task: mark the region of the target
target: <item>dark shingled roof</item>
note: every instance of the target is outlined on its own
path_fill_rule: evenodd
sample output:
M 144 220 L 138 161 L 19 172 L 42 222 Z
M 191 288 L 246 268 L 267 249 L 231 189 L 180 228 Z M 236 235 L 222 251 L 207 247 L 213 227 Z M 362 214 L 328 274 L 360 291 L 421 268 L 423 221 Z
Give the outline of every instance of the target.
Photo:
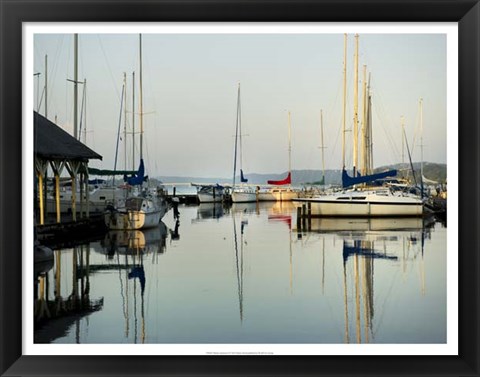
M 47 159 L 64 159 L 86 161 L 90 159 L 102 159 L 102 156 L 93 151 L 61 128 L 43 116 L 34 111 L 34 130 L 35 134 L 34 151 L 37 156 Z

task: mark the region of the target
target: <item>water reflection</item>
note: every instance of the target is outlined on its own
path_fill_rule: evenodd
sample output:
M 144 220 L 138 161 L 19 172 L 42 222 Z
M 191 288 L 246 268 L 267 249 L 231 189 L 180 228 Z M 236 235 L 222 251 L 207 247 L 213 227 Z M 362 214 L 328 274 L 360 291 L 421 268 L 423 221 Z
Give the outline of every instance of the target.
M 160 222 L 159 226 L 140 230 L 128 230 L 110 231 L 106 234 L 103 242 L 104 250 L 109 256 L 113 256 L 115 253 L 124 254 L 138 254 L 163 253 L 166 247 L 167 229 L 166 225 L 162 222 Z
M 50 285 L 52 277 L 50 273 L 52 265 L 45 266 L 39 270 L 39 266 L 35 266 L 34 308 L 35 330 L 34 342 L 39 343 L 49 343 L 59 337 L 65 336 L 71 326 L 76 324 L 76 342 L 79 343 L 79 322 L 81 318 L 102 309 L 104 298 L 90 299 L 90 249 L 88 244 L 74 247 L 72 251 L 72 261 L 71 268 L 65 271 L 65 265 L 62 261 L 62 254 L 61 250 L 55 250 L 55 266 L 53 295 Z M 62 272 L 71 276 L 71 287 L 66 289 L 62 287 Z
M 418 219 L 340 219 L 314 218 L 298 228 L 296 208 L 290 202 L 265 202 L 261 203 L 239 203 L 228 207 L 218 203 L 199 206 L 179 206 L 177 216 L 166 217 L 158 228 L 144 231 L 110 232 L 96 242 L 55 252 L 55 264 L 36 271 L 35 316 L 44 319 L 35 330 L 35 342 L 78 343 L 362 343 L 441 343 L 446 341 L 446 231 L 440 224 Z M 84 302 L 84 308 L 77 312 L 64 312 L 62 319 L 52 317 L 53 305 L 58 294 L 67 307 Z
M 235 261 L 237 284 L 237 291 L 238 295 L 239 311 L 240 321 L 243 322 L 243 293 L 244 271 L 244 245 L 247 245 L 247 242 L 244 238 L 244 232 L 245 228 L 248 224 L 248 220 L 240 217 L 240 235 L 239 240 L 237 236 L 237 231 L 236 216 L 232 215 L 233 221 L 234 241 Z
M 197 211 L 197 215 L 196 219 L 192 219 L 192 222 L 195 222 L 210 219 L 218 219 L 224 216 L 225 212 L 228 214 L 229 207 L 221 202 L 217 202 L 213 203 L 202 203 L 198 205 Z
M 375 264 L 381 262 L 391 262 L 396 268 L 401 267 L 404 274 L 408 261 L 420 262 L 421 294 L 425 296 L 425 273 L 424 252 L 425 240 L 431 238 L 431 232 L 435 222 L 431 219 L 407 218 L 372 219 L 350 218 L 309 218 L 306 230 L 296 228 L 299 240 L 306 240 L 310 237 L 321 237 L 322 249 L 322 294 L 324 293 L 325 273 L 325 240 L 332 240 L 334 245 L 339 239 L 342 245 L 343 288 L 344 324 L 344 343 L 369 343 L 375 340 L 375 329 L 374 324 L 380 325 L 382 313 L 376 313 L 375 304 L 380 300 L 376 297 L 374 287 L 385 283 L 388 279 L 382 276 L 379 283 L 374 280 Z M 387 296 L 381 299 L 387 300 L 396 298 Z M 383 264 L 376 269 L 386 266 Z

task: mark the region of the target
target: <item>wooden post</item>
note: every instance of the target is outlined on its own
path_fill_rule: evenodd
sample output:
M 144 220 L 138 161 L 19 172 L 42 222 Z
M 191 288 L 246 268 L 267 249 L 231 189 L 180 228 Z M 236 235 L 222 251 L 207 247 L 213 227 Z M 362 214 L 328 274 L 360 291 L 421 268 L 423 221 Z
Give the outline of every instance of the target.
M 300 232 L 301 230 L 301 207 L 297 207 L 297 228 Z
M 80 180 L 79 184 L 80 190 L 80 207 L 79 211 L 80 215 L 80 219 L 84 217 L 84 182 L 85 184 L 84 176 L 83 172 L 80 172 Z
M 55 181 L 55 190 L 56 212 L 56 220 L 59 224 L 61 220 L 60 215 L 61 211 L 60 204 L 60 175 L 62 171 L 64 166 L 64 162 L 62 161 L 55 160 L 50 162 L 51 163 L 51 167 L 54 173 Z
M 88 162 L 87 162 L 83 164 L 84 168 L 84 182 L 85 186 L 86 204 L 86 218 L 89 218 L 90 213 L 89 202 L 90 202 L 89 197 L 89 185 Z
M 48 164 L 45 160 L 40 159 L 37 157 L 35 157 L 35 167 L 38 179 L 38 198 L 39 202 L 40 220 L 40 225 L 43 225 L 45 221 L 46 193 L 46 175 Z
M 43 225 L 44 223 L 44 204 L 43 185 L 43 177 L 41 173 L 38 173 L 38 189 L 39 201 L 40 221 L 40 225 Z
M 60 298 L 61 296 L 61 251 L 59 250 L 55 250 L 55 298 Z
M 306 206 L 304 203 L 302 206 L 302 228 L 305 229 L 306 229 Z
M 307 203 L 308 219 L 308 229 L 310 232 L 311 228 L 311 203 L 309 202 Z
M 76 221 L 76 178 L 74 174 L 71 178 L 72 184 L 72 220 L 75 221 Z
M 55 173 L 55 190 L 56 210 L 56 219 L 57 223 L 60 223 L 61 219 L 60 214 L 61 211 L 60 206 L 60 178 L 58 173 Z

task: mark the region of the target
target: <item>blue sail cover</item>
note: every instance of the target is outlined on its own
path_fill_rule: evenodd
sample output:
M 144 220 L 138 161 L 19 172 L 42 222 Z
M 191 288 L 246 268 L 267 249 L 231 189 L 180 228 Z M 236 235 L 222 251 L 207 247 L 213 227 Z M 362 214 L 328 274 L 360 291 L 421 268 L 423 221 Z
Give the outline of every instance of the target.
M 142 183 L 148 179 L 148 177 L 144 175 L 145 171 L 143 159 L 141 159 L 140 162 L 139 168 L 136 174 L 135 174 L 130 177 L 129 177 L 125 175 L 124 177 L 124 181 L 133 186 L 137 185 L 141 185 Z
M 243 172 L 242 168 L 241 170 L 240 168 L 241 178 L 241 182 L 244 183 L 248 182 L 248 179 L 244 177 Z
M 356 177 L 350 177 L 344 168 L 342 171 L 342 184 L 343 188 L 349 187 L 358 184 L 370 182 L 388 177 L 397 176 L 397 170 L 390 170 L 385 172 L 369 175 L 363 176 L 359 175 Z

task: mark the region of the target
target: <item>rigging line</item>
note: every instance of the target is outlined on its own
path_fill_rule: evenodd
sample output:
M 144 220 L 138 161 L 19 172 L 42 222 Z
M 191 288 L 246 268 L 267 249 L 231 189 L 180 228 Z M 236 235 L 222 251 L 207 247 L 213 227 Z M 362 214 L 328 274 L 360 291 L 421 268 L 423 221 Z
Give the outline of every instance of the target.
M 332 114 L 336 113 L 335 112 L 335 108 L 338 102 L 339 96 L 340 98 L 340 93 L 342 89 L 343 83 L 340 81 L 337 86 L 337 90 L 334 101 L 330 103 L 329 107 L 327 109 L 327 116 L 326 123 L 329 124 L 337 124 L 337 120 L 334 120 Z M 339 126 L 336 133 L 336 137 L 334 141 L 328 162 L 331 162 L 334 153 L 338 145 L 339 137 L 341 136 L 342 130 L 342 121 L 340 118 L 338 121 Z
M 377 89 L 375 93 L 377 99 L 379 100 L 374 102 L 377 112 L 377 116 L 379 119 L 385 134 L 390 145 L 393 149 L 394 157 L 396 160 L 400 160 L 400 154 L 398 150 L 398 147 L 391 137 L 396 132 L 389 132 L 396 129 L 395 125 L 392 128 L 392 124 L 395 124 L 390 117 L 389 117 L 384 105 L 383 97 L 380 91 Z M 385 122 L 382 121 L 384 118 Z M 388 126 L 389 130 L 386 129 Z
M 120 108 L 119 125 L 118 124 L 117 140 L 116 147 L 114 165 L 114 171 L 116 171 L 118 154 L 119 141 L 120 137 L 121 129 L 121 124 L 123 108 L 123 98 L 125 86 L 123 84 L 122 89 L 121 104 Z M 113 184 L 115 187 L 115 175 L 113 175 Z
M 120 94 L 117 87 L 115 78 L 113 76 L 112 70 L 107 56 L 104 48 L 103 43 L 101 39 L 100 35 L 97 35 L 97 39 L 98 39 L 101 50 L 105 59 L 105 60 L 110 77 L 112 81 L 112 83 L 118 98 L 120 97 Z
M 383 119 L 384 110 L 381 103 L 374 102 L 372 101 L 374 104 L 373 108 L 377 117 L 380 121 L 381 128 L 384 134 L 386 140 L 390 146 L 391 150 L 390 150 L 393 154 L 393 158 L 397 160 L 401 160 L 400 159 L 396 144 L 394 143 L 392 139 L 391 134 L 386 128 L 381 120 L 382 119 Z M 392 156 L 389 157 L 390 161 L 392 161 Z
M 65 37 L 63 34 L 59 42 L 57 42 L 57 47 L 54 56 L 53 63 L 53 67 L 50 72 L 46 72 L 48 73 L 47 82 L 47 88 L 50 81 L 51 82 L 53 83 L 51 90 L 52 93 L 56 92 L 55 91 L 55 83 L 59 82 L 56 78 L 57 76 L 59 65 L 59 61 L 62 61 L 59 57 L 64 44 Z M 52 101 L 52 96 L 50 96 L 50 101 Z M 47 106 L 51 105 L 47 102 Z

